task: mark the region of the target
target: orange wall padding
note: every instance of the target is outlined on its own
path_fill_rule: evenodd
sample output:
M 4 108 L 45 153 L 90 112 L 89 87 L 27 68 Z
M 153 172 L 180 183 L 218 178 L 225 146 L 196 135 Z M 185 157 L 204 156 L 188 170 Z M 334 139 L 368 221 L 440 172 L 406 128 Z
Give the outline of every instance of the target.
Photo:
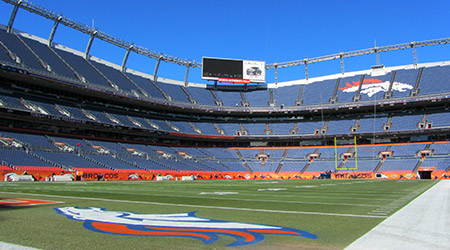
M 307 172 L 303 173 L 293 172 L 282 172 L 277 174 L 272 172 L 208 172 L 176 171 L 124 171 L 126 170 L 117 171 L 96 169 L 92 170 L 86 169 L 80 169 L 77 171 L 46 171 L 37 169 L 27 168 L 27 171 L 17 170 L 5 168 L 0 166 L 0 181 L 8 181 L 8 176 L 13 174 L 22 175 L 27 174 L 32 175 L 36 181 L 51 181 L 53 175 L 71 175 L 74 180 L 87 181 L 95 181 L 99 180 L 114 181 L 139 180 L 152 181 L 156 181 L 157 176 L 168 176 L 170 180 L 181 180 L 183 176 L 187 176 L 194 175 L 199 180 L 224 180 L 228 179 L 239 180 L 304 180 L 316 179 L 320 176 L 321 172 Z M 340 172 L 331 174 L 331 179 L 376 179 L 375 173 L 368 171 L 338 171 Z M 416 174 L 411 171 L 382 171 L 381 173 L 389 179 L 399 180 L 400 179 L 417 179 Z M 431 173 L 431 179 L 450 179 L 450 173 L 443 170 L 436 170 Z

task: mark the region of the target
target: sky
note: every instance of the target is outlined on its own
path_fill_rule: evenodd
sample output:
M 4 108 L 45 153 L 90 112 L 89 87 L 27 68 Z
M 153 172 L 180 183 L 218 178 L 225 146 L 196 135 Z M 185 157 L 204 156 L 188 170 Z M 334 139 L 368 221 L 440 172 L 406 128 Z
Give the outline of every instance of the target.
M 337 1 L 325 0 L 308 1 L 304 0 L 280 0 L 276 1 L 260 0 L 229 0 L 225 1 L 213 0 L 138 0 L 132 1 L 102 0 L 82 0 L 72 1 L 50 0 L 34 0 L 30 2 L 74 20 L 96 28 L 113 36 L 157 52 L 201 62 L 202 57 L 215 57 L 265 61 L 267 64 L 312 58 L 332 54 L 370 48 L 375 45 L 382 46 L 450 37 L 448 30 L 450 26 L 450 0 L 430 0 L 426 1 L 408 0 L 380 0 L 376 1 L 360 0 Z M 13 28 L 47 39 L 54 22 L 20 9 L 15 20 Z M 60 24 L 55 36 L 55 42 L 84 52 L 90 37 Z M 125 50 L 96 39 L 92 46 L 90 54 L 121 66 Z M 417 48 L 418 63 L 445 61 L 450 59 L 450 44 Z M 397 66 L 414 63 L 411 49 L 379 54 L 380 62 L 386 66 Z M 341 72 L 341 64 L 339 60 L 308 65 L 309 77 L 322 76 Z M 126 67 L 153 75 L 156 60 L 132 53 Z M 347 72 L 367 69 L 376 64 L 376 55 L 370 55 L 344 59 L 344 65 Z M 162 62 L 157 76 L 184 81 L 186 67 Z M 278 82 L 301 79 L 305 78 L 304 65 L 278 70 Z M 13 6 L 0 0 L 0 24 L 7 25 Z M 189 82 L 207 83 L 201 79 L 201 68 L 190 68 L 189 75 Z M 266 83 L 273 83 L 275 78 L 274 70 L 266 70 Z

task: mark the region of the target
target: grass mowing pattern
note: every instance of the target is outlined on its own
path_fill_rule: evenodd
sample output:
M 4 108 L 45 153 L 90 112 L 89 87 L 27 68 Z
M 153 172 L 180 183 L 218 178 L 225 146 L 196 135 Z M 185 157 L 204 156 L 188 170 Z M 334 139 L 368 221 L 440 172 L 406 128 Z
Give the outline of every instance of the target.
M 317 235 L 318 239 L 314 240 L 297 237 L 272 235 L 266 236 L 263 242 L 240 248 L 250 248 L 267 249 L 276 247 L 298 249 L 342 249 L 436 183 L 435 181 L 416 180 L 398 181 L 362 180 L 241 181 L 234 181 L 156 182 L 116 182 L 26 183 L 0 183 L 0 198 L 25 198 L 61 201 L 66 204 L 47 205 L 25 208 L 0 207 L 0 241 L 8 242 L 45 249 L 122 249 L 126 248 L 141 249 L 223 249 L 235 240 L 226 236 L 220 237 L 218 241 L 207 245 L 197 239 L 165 237 L 139 237 L 110 235 L 92 232 L 84 228 L 82 222 L 70 220 L 56 213 L 53 208 L 67 206 L 90 207 L 99 207 L 115 211 L 125 211 L 137 213 L 175 213 L 197 211 L 197 216 L 212 219 L 281 226 L 303 230 Z

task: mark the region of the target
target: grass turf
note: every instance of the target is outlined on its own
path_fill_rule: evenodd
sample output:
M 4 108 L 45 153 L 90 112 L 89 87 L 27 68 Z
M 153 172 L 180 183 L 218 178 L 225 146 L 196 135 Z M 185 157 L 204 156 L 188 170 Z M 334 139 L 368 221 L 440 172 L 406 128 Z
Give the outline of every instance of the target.
M 234 181 L 154 182 L 129 181 L 125 182 L 15 183 L 0 182 L 0 198 L 24 198 L 60 201 L 65 203 L 27 207 L 14 207 L 0 206 L 0 241 L 47 249 L 122 249 L 126 248 L 139 249 L 224 249 L 235 240 L 231 236 L 219 236 L 219 240 L 206 245 L 198 239 L 179 237 L 142 237 L 105 234 L 87 230 L 81 221 L 71 220 L 64 216 L 57 214 L 54 208 L 71 206 L 82 207 L 99 207 L 111 211 L 122 211 L 147 214 L 174 213 L 183 213 L 197 211 L 196 215 L 203 218 L 279 226 L 299 229 L 315 234 L 318 238 L 312 239 L 282 235 L 265 235 L 265 239 L 259 243 L 238 247 L 242 249 L 272 249 L 276 247 L 286 249 L 342 249 L 436 183 L 435 181 L 415 180 L 386 181 L 378 180 L 305 180 L 275 181 Z

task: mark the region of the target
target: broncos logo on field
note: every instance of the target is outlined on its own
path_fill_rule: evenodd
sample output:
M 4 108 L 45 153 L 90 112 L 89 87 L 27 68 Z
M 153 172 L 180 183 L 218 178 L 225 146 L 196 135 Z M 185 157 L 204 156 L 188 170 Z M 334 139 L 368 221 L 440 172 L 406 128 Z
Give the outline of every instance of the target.
M 141 214 L 128 212 L 110 211 L 101 208 L 91 207 L 87 208 L 69 207 L 55 208 L 58 213 L 74 220 L 84 221 L 84 227 L 90 230 L 97 232 L 119 235 L 136 236 L 157 236 L 180 237 L 188 237 L 201 240 L 206 244 L 215 242 L 220 234 L 227 235 L 235 238 L 235 242 L 227 246 L 239 246 L 257 243 L 264 240 L 264 234 L 272 234 L 298 236 L 304 237 L 312 239 L 317 239 L 316 235 L 301 230 L 284 227 L 227 221 L 215 220 L 195 216 L 196 212 L 169 214 Z

